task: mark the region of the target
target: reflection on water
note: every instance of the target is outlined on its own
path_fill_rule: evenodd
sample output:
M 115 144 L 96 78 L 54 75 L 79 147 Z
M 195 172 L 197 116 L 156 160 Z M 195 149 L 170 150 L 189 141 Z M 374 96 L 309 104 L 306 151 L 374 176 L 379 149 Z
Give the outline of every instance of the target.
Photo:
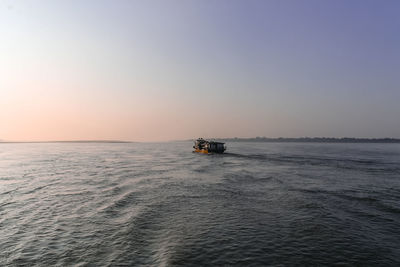
M 228 153 L 221 155 L 204 155 L 191 152 L 192 143 L 188 142 L 155 144 L 118 143 L 56 144 L 0 144 L 0 265 L 150 265 L 164 266 L 173 265 L 189 266 L 210 265 L 321 265 L 334 264 L 357 265 L 400 265 L 400 146 L 396 144 L 312 144 L 236 143 L 228 144 Z

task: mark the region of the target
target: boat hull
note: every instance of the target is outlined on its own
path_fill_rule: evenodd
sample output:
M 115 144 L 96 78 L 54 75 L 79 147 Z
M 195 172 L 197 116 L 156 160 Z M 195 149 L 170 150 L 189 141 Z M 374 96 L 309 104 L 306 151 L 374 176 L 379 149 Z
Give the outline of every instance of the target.
M 208 150 L 204 149 L 195 149 L 194 152 L 206 154 L 210 154 L 210 152 Z

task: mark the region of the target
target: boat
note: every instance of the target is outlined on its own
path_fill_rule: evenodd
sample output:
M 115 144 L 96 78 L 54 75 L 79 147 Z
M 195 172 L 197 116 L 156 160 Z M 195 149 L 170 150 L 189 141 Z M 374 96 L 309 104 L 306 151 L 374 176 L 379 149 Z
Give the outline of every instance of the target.
M 193 147 L 195 149 L 194 152 L 202 153 L 207 154 L 215 153 L 222 154 L 226 150 L 226 146 L 225 143 L 213 141 L 209 141 L 202 138 L 198 138 L 194 143 L 195 143 Z

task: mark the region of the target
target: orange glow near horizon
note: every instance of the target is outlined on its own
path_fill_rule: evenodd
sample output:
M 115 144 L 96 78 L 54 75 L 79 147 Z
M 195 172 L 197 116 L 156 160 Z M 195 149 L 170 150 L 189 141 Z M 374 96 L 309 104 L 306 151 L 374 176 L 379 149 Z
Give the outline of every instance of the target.
M 0 5 L 0 42 L 0 140 L 16 141 L 91 140 L 159 141 L 221 137 L 301 137 L 305 136 L 344 137 L 400 138 L 399 109 L 400 90 L 398 74 L 399 55 L 397 2 L 383 4 L 376 2 L 364 5 L 334 1 L 321 5 L 312 1 L 306 4 L 294 1 L 255 1 L 251 4 L 240 1 L 212 1 L 177 1 L 72 1 L 7 1 Z

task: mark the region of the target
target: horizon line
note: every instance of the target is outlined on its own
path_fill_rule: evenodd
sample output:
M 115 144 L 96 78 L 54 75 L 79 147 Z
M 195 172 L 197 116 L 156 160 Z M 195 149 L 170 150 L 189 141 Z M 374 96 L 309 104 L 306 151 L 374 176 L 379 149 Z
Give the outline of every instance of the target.
M 257 136 L 255 137 L 219 137 L 207 138 L 205 139 L 226 140 L 293 140 L 316 139 L 314 140 L 321 139 L 325 139 L 344 140 L 348 139 L 353 140 L 385 140 L 400 141 L 400 138 L 388 137 L 327 137 L 273 137 Z M 180 139 L 160 141 L 132 141 L 124 140 L 90 139 L 84 140 L 86 139 L 80 140 L 50 140 L 28 141 L 4 140 L 0 139 L 0 143 L 150 143 L 165 142 L 169 142 L 188 141 L 195 140 L 198 138 L 192 138 L 188 139 Z

